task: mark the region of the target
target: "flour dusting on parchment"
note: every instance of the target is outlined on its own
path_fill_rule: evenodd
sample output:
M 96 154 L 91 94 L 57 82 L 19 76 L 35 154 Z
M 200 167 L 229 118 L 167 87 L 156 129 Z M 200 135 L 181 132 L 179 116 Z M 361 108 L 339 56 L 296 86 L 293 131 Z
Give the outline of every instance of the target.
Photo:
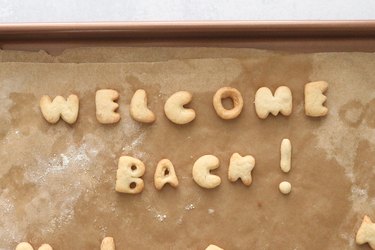
M 343 222 L 343 226 L 348 226 L 346 222 L 354 217 L 360 218 L 365 214 L 371 213 L 374 206 L 375 197 L 370 197 L 369 192 L 369 184 L 372 180 L 368 179 L 375 170 L 375 165 L 369 164 L 360 157 L 362 152 L 361 143 L 366 143 L 366 147 L 373 151 L 375 148 L 375 128 L 372 123 L 374 106 L 375 92 L 369 91 L 374 83 L 371 77 L 375 65 L 371 55 L 359 54 L 333 54 L 318 54 L 314 56 L 314 70 L 311 76 L 311 80 L 323 79 L 329 83 L 329 88 L 327 92 L 328 100 L 326 105 L 329 107 L 329 114 L 323 118 L 319 127 L 313 131 L 317 140 L 317 147 L 324 150 L 327 158 L 334 159 L 343 167 L 345 175 L 351 184 L 351 188 L 347 198 L 352 204 L 351 214 Z M 339 237 L 345 238 L 351 247 L 354 247 L 354 236 L 343 234 Z M 368 59 L 368 63 L 363 61 Z M 356 65 L 362 65 L 360 68 Z
M 328 98 L 329 115 L 323 118 L 320 126 L 314 132 L 318 141 L 318 147 L 325 150 L 328 158 L 334 158 L 344 169 L 347 177 L 353 185 L 352 188 L 351 199 L 355 204 L 357 200 L 362 204 L 365 196 L 367 201 L 366 187 L 362 187 L 356 186 L 358 181 L 356 176 L 355 169 L 361 167 L 355 165 L 360 141 L 368 141 L 371 147 L 375 147 L 375 127 L 368 126 L 368 122 L 364 113 L 369 112 L 366 105 L 375 99 L 375 92 L 368 91 L 374 83 L 368 80 L 369 74 L 375 65 L 369 57 L 368 68 L 360 68 L 356 67 L 355 60 L 363 60 L 363 57 L 352 57 L 347 60 L 335 57 L 335 54 L 329 55 L 319 54 L 315 56 L 315 70 L 312 76 L 312 81 L 316 76 L 329 82 L 329 89 L 327 93 Z M 357 212 L 362 208 L 355 206 Z M 375 166 L 372 166 L 372 170 L 375 171 Z M 359 83 L 358 79 L 363 79 Z
M 0 224 L 0 238 L 9 242 L 14 241 L 22 241 L 26 235 L 28 228 L 39 228 L 41 235 L 52 234 L 56 229 L 65 225 L 73 219 L 74 215 L 74 207 L 78 200 L 84 196 L 92 190 L 98 182 L 95 179 L 93 169 L 96 155 L 103 149 L 94 136 L 87 134 L 79 146 L 73 144 L 60 154 L 54 154 L 48 158 L 44 158 L 38 155 L 37 152 L 33 153 L 36 163 L 23 166 L 24 177 L 21 181 L 23 185 L 30 186 L 34 192 L 28 199 L 20 201 L 13 199 L 12 191 L 5 189 L 0 195 L 0 212 L 3 216 L 2 224 Z M 18 215 L 22 210 L 22 216 Z

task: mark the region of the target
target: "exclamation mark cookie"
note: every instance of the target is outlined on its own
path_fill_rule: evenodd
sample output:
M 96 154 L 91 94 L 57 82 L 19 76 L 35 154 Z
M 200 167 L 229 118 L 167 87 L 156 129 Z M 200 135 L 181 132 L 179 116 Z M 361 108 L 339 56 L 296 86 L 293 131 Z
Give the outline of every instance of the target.
M 281 143 L 280 150 L 280 166 L 281 170 L 285 173 L 289 172 L 291 168 L 291 154 L 292 148 L 291 143 L 289 139 L 283 139 Z M 286 181 L 284 181 L 279 184 L 279 189 L 281 193 L 286 195 L 290 193 L 292 188 L 290 183 Z
M 281 170 L 285 173 L 287 173 L 290 171 L 291 167 L 291 143 L 289 139 L 283 139 L 281 143 L 280 151 L 281 155 L 280 160 L 280 166 Z
M 291 191 L 291 184 L 289 182 L 285 181 L 281 182 L 279 185 L 279 189 L 281 193 L 286 195 L 290 193 Z

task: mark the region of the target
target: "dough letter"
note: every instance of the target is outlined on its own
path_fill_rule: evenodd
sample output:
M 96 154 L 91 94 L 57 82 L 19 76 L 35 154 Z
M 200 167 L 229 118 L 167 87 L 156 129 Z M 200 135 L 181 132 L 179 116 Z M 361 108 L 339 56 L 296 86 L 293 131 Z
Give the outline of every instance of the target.
M 243 107 L 243 99 L 241 94 L 237 89 L 229 87 L 223 87 L 218 90 L 215 94 L 213 98 L 213 105 L 215 110 L 219 117 L 220 117 L 227 120 L 229 119 L 233 119 L 240 115 L 241 112 Z M 224 98 L 231 98 L 233 103 L 233 108 L 229 109 L 224 108 L 222 104 L 222 99 L 226 99 Z
M 161 190 L 166 183 L 168 183 L 173 187 L 177 187 L 179 183 L 175 172 L 174 167 L 171 161 L 167 159 L 160 160 L 155 171 L 154 178 L 154 183 L 155 187 L 157 190 Z
M 212 175 L 209 170 L 213 170 L 219 167 L 219 159 L 216 157 L 212 155 L 205 155 L 203 156 L 202 156 L 194 163 L 192 171 L 193 178 L 196 183 L 200 186 L 204 188 L 211 189 L 216 187 L 221 184 L 221 179 L 220 177 L 216 175 Z
M 363 219 L 362 223 L 357 233 L 356 238 L 356 243 L 360 245 L 367 243 L 369 244 L 372 249 L 375 249 L 375 223 L 372 223 L 371 219 L 366 215 L 365 215 Z
M 58 122 L 61 117 L 66 123 L 72 124 L 76 122 L 78 116 L 79 106 L 79 99 L 77 95 L 70 95 L 66 100 L 61 96 L 56 96 L 52 101 L 50 97 L 45 95 L 40 98 L 40 108 L 42 113 L 44 117 L 48 122 L 53 124 Z
M 212 244 L 208 246 L 205 250 L 225 250 L 215 245 Z
M 111 237 L 105 237 L 102 241 L 100 250 L 115 250 L 115 246 L 114 239 Z
M 311 82 L 306 84 L 305 87 L 305 114 L 308 116 L 314 117 L 318 117 L 325 116 L 328 112 L 328 108 L 324 107 L 323 104 L 326 101 L 327 97 L 323 94 L 328 88 L 328 83 L 324 81 L 319 81 L 317 82 Z
M 147 96 L 145 90 L 142 89 L 138 89 L 134 94 L 131 100 L 130 107 L 130 114 L 133 119 L 139 122 L 146 123 L 150 123 L 154 122 L 156 118 L 154 114 L 147 106 Z
M 235 182 L 236 181 L 240 178 L 242 180 L 243 184 L 247 186 L 251 185 L 252 181 L 251 171 L 252 171 L 255 165 L 255 159 L 250 155 L 249 155 L 242 157 L 239 153 L 235 153 L 231 156 L 228 171 L 228 178 L 231 182 Z
M 136 194 L 142 192 L 144 185 L 144 181 L 139 177 L 142 177 L 145 171 L 145 165 L 139 160 L 135 158 L 127 156 L 121 156 L 119 159 L 117 174 L 116 179 L 116 183 L 115 190 L 118 192 L 132 194 Z
M 194 110 L 185 108 L 184 105 L 187 105 L 192 99 L 192 94 L 186 91 L 180 91 L 175 93 L 169 97 L 165 104 L 164 109 L 165 114 L 169 120 L 176 124 L 186 124 L 194 120 L 196 115 Z
M 268 117 L 269 113 L 273 114 L 275 117 L 279 112 L 285 116 L 289 116 L 292 112 L 292 94 L 289 88 L 285 86 L 281 86 L 276 89 L 274 96 L 273 96 L 271 91 L 268 87 L 263 87 L 257 90 L 255 97 L 255 109 L 257 114 L 259 118 L 264 119 Z
M 30 244 L 26 242 L 21 242 L 23 243 L 19 243 L 16 248 L 15 250 L 33 250 L 33 248 Z
M 110 124 L 118 122 L 120 119 L 120 114 L 115 112 L 115 110 L 119 107 L 118 103 L 114 102 L 119 98 L 119 94 L 116 90 L 108 89 L 101 89 L 103 90 L 98 90 L 96 93 L 96 100 L 95 98 L 96 106 L 96 116 L 98 121 L 103 124 Z

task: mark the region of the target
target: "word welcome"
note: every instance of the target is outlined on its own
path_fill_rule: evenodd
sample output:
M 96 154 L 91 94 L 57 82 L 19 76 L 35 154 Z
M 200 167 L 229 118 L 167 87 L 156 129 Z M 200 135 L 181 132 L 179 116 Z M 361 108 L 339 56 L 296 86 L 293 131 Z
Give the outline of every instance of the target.
M 257 116 L 261 119 L 267 118 L 270 113 L 276 117 L 279 113 L 285 116 L 289 116 L 292 112 L 292 93 L 288 87 L 281 86 L 276 89 L 273 95 L 268 87 L 262 87 L 257 90 L 254 103 Z M 53 124 L 58 122 L 60 118 L 70 124 L 75 123 L 78 117 L 79 109 L 79 99 L 77 95 L 71 95 L 66 99 L 61 96 L 57 96 L 52 100 L 49 96 L 45 95 L 40 98 L 40 108 L 43 116 L 48 122 Z M 213 106 L 218 116 L 225 120 L 234 119 L 239 116 L 243 108 L 243 99 L 241 94 L 237 89 L 230 87 L 223 87 L 218 90 L 213 97 Z M 187 124 L 195 119 L 196 113 L 194 109 L 185 107 L 191 102 L 193 97 L 191 93 L 187 91 L 180 91 L 171 95 L 166 101 L 164 107 L 164 112 L 167 118 L 172 122 L 176 124 Z M 120 96 L 116 90 L 110 89 L 101 89 L 96 91 L 95 101 L 96 107 L 96 117 L 99 123 L 106 124 L 111 124 L 119 122 L 120 118 L 120 114 L 116 111 L 120 105 L 116 102 Z M 328 89 L 328 83 L 322 81 L 306 83 L 304 91 L 305 99 L 304 106 L 306 116 L 316 117 L 325 116 L 329 110 L 323 105 L 327 98 L 323 93 Z M 130 115 L 136 121 L 143 123 L 153 123 L 156 119 L 155 114 L 148 108 L 146 91 L 142 89 L 138 89 L 134 94 L 130 103 Z M 228 109 L 224 107 L 222 101 L 226 98 L 231 98 L 234 107 Z

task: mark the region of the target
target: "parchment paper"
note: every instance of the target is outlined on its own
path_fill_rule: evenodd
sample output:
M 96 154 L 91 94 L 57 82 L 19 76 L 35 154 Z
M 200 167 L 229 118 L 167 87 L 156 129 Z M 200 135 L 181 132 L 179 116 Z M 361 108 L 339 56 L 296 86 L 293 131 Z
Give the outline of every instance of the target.
M 156 62 L 177 59 L 191 59 L 224 58 L 245 58 L 259 54 L 265 54 L 267 51 L 255 49 L 241 48 L 215 48 L 205 47 L 203 48 L 195 47 L 113 47 L 84 47 L 80 48 L 65 49 L 61 54 L 56 55 L 52 55 L 43 50 L 35 52 L 30 51 L 0 50 L 0 62 L 26 62 L 49 63 L 109 63 L 140 62 Z
M 44 50 L 36 51 L 27 51 L 7 50 L 0 50 L 0 62 L 29 62 L 46 63 L 50 63 L 54 61 L 54 56 L 50 55 L 45 51 Z
M 30 241 L 36 249 L 41 243 L 49 243 L 56 249 L 99 249 L 102 237 L 113 236 L 119 249 L 203 249 L 211 243 L 227 249 L 370 249 L 355 245 L 354 238 L 364 213 L 375 219 L 374 151 L 375 139 L 375 55 L 362 53 L 303 54 L 297 55 L 266 52 L 250 55 L 246 58 L 186 59 L 143 63 L 92 63 L 88 64 L 42 63 L 0 63 L 0 70 L 1 159 L 0 167 L 0 249 L 13 249 L 20 241 Z M 253 103 L 256 90 L 265 85 L 273 90 L 282 85 L 290 87 L 293 94 L 293 114 L 289 117 L 277 116 L 261 120 L 256 116 Z M 42 94 L 66 96 L 74 92 L 80 96 L 80 110 L 78 122 L 71 127 L 62 121 L 55 125 L 49 125 L 43 118 L 37 105 Z M 146 164 L 145 189 L 141 195 L 116 194 L 114 187 L 118 159 L 122 154 L 140 158 Z M 174 125 L 165 118 L 163 111 L 164 101 L 179 89 L 193 92 L 193 100 L 190 106 L 196 110 L 197 118 L 192 123 L 182 126 Z M 329 83 L 328 99 L 329 115 L 320 119 L 307 118 L 303 111 L 303 91 L 305 82 L 324 80 Z M 212 96 L 221 86 L 233 86 L 242 92 L 245 104 L 240 117 L 231 121 L 220 120 L 212 106 Z M 120 91 L 120 105 L 121 121 L 115 125 L 100 125 L 95 118 L 95 91 L 101 88 L 111 88 Z M 214 172 L 222 178 L 222 184 L 214 190 L 205 190 L 196 185 L 192 179 L 191 172 L 194 161 L 204 154 L 214 154 L 221 160 L 220 168 Z M 226 178 L 230 155 L 235 152 L 253 155 L 256 160 L 252 186 L 246 187 L 241 183 L 230 183 Z M 129 118 L 129 104 L 132 95 L 137 88 L 143 88 L 148 92 L 149 105 L 158 117 L 154 125 L 142 125 Z M 153 186 L 153 176 L 157 162 L 164 158 L 170 159 L 174 165 L 181 184 L 176 190 L 168 186 L 158 192 Z M 280 143 L 283 138 L 290 138 L 293 148 L 292 169 L 289 174 L 282 173 L 279 166 Z M 286 197 L 278 191 L 278 184 L 285 179 L 293 185 L 292 193 Z

